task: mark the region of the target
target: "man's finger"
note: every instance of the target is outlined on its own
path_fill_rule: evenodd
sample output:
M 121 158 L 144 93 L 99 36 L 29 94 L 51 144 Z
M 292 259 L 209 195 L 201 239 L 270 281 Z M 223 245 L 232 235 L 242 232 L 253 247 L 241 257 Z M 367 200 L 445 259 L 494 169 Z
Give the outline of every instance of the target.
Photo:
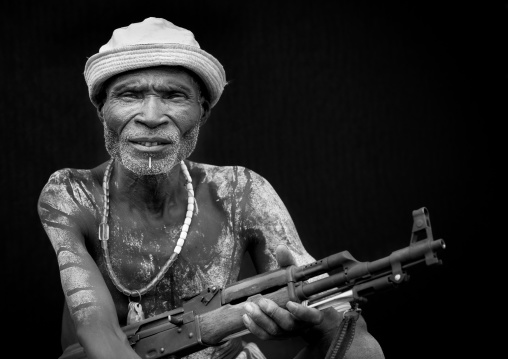
M 255 325 L 250 325 L 252 326 L 247 328 L 252 331 L 253 328 L 256 332 L 252 334 L 258 335 L 261 339 L 267 339 L 260 331 L 261 330 L 267 333 L 270 337 L 274 337 L 282 332 L 281 328 L 266 314 L 261 310 L 257 304 L 250 302 L 245 303 L 245 308 L 248 316 Z M 260 336 L 260 334 L 264 336 Z
M 284 309 L 279 307 L 275 302 L 262 298 L 258 303 L 261 310 L 267 315 L 274 320 L 275 323 L 281 328 L 286 331 L 291 331 L 295 329 L 296 324 L 295 317 L 288 311 Z
M 276 259 L 280 267 L 285 267 L 296 264 L 296 262 L 291 252 L 287 246 L 283 244 L 279 244 L 276 249 Z
M 248 314 L 244 314 L 242 317 L 245 327 L 253 334 L 263 340 L 273 339 L 272 338 L 272 336 L 256 324 L 251 318 Z
M 297 319 L 306 322 L 316 325 L 320 324 L 323 319 L 323 313 L 317 309 L 313 308 L 306 307 L 300 304 L 290 301 L 286 305 L 286 307 L 291 314 Z

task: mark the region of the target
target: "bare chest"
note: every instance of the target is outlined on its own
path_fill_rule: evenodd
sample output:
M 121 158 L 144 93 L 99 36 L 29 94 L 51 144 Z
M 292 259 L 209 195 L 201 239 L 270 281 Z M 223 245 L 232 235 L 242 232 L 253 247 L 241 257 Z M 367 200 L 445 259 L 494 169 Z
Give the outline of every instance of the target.
M 234 222 L 228 212 L 215 205 L 210 205 L 202 201 L 199 209 L 194 213 L 185 242 L 177 259 L 152 288 L 141 299 L 144 310 L 147 317 L 181 306 L 183 300 L 189 299 L 210 285 L 223 286 L 236 280 L 241 266 L 241 262 L 247 245 L 239 235 Z M 149 221 L 142 216 L 121 214 L 113 210 L 109 219 L 110 231 L 110 238 L 108 245 L 111 268 L 121 284 L 132 291 L 140 291 L 148 286 L 161 273 L 174 250 L 182 229 L 184 217 L 178 220 L 178 214 L 174 220 Z M 99 252 L 96 259 L 112 295 L 121 323 L 126 314 L 129 298 L 123 294 L 115 287 L 105 264 L 103 253 Z

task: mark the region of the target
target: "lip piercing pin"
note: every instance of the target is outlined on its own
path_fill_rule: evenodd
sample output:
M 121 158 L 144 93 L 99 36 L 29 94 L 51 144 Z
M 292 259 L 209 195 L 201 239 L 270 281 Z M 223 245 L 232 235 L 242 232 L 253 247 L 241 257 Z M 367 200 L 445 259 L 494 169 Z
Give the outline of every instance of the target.
M 151 169 L 151 157 L 149 157 L 149 169 Z

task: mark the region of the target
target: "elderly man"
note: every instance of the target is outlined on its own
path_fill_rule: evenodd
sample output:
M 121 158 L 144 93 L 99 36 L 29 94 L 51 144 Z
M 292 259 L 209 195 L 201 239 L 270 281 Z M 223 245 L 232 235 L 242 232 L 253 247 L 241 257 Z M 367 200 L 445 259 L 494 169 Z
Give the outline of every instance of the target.
M 258 174 L 243 167 L 220 167 L 187 161 L 197 142 L 200 126 L 204 124 L 221 95 L 226 83 L 224 68 L 215 58 L 200 48 L 191 32 L 162 19 L 149 18 L 144 21 L 116 30 L 109 42 L 87 61 L 85 75 L 90 97 L 104 126 L 105 142 L 111 160 L 90 170 L 63 169 L 54 173 L 41 193 L 38 206 L 41 221 L 56 252 L 66 301 L 62 326 L 62 347 L 78 342 L 84 347 L 88 358 L 140 358 L 128 343 L 121 326 L 176 308 L 210 285 L 224 286 L 237 280 L 244 253 L 248 250 L 259 273 L 294 263 L 300 265 L 314 260 L 303 247 L 288 212 L 270 184 Z M 245 306 L 244 325 L 254 334 L 263 339 L 276 338 L 283 335 L 301 335 L 308 343 L 298 357 L 320 358 L 325 356 L 342 316 L 331 308 L 323 312 L 291 302 L 283 309 L 267 299 Z M 255 344 L 247 344 L 237 337 L 217 347 L 211 347 L 189 356 L 193 358 L 264 358 Z M 383 358 L 378 342 L 367 332 L 364 320 L 360 318 L 352 346 L 347 353 L 349 357 Z

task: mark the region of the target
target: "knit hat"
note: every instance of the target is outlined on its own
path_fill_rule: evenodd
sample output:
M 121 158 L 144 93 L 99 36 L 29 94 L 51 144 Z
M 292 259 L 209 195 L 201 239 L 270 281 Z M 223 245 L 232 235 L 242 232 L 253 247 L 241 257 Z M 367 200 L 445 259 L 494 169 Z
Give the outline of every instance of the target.
M 89 89 L 89 96 L 93 104 L 98 108 L 99 104 L 98 95 L 105 81 L 117 74 L 131 70 L 156 66 L 182 66 L 193 72 L 203 80 L 210 96 L 211 108 L 217 103 L 226 85 L 225 71 L 219 61 L 213 56 L 201 49 L 192 32 L 177 26 L 165 19 L 150 17 L 139 23 L 135 23 L 115 30 L 109 42 L 101 47 L 98 53 L 89 58 L 85 66 L 84 76 Z

